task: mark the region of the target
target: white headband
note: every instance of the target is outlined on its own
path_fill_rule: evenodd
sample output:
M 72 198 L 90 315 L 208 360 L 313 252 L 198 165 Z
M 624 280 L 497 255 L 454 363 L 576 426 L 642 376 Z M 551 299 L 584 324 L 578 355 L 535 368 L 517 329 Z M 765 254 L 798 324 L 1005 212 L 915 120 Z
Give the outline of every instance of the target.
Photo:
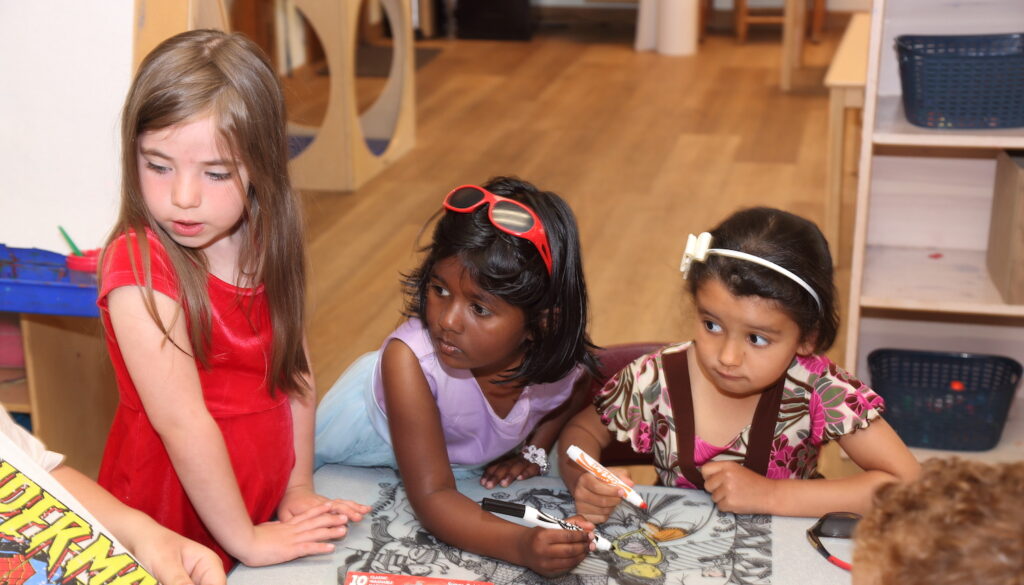
M 789 270 L 765 259 L 740 251 L 728 249 L 710 248 L 712 237 L 709 232 L 703 232 L 699 236 L 689 235 L 681 263 L 680 268 L 684 278 L 688 278 L 690 268 L 693 261 L 704 262 L 708 255 L 714 254 L 748 261 L 766 267 L 787 277 L 802 287 L 813 297 L 820 311 L 822 307 L 819 296 L 808 283 Z

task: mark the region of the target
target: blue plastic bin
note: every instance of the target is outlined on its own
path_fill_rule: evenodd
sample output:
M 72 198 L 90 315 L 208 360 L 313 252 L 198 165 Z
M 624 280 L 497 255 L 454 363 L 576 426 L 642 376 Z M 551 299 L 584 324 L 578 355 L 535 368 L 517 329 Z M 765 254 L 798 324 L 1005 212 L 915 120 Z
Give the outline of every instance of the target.
M 95 274 L 69 270 L 66 265 L 66 258 L 62 254 L 34 248 L 13 248 L 0 243 L 0 311 L 71 316 L 98 317 L 97 296 L 97 282 Z

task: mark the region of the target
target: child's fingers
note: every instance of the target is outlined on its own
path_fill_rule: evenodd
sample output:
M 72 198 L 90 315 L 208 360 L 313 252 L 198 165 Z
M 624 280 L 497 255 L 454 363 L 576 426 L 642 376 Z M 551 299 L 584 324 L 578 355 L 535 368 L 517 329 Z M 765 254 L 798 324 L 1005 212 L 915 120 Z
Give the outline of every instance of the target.
M 304 556 L 331 553 L 335 548 L 334 544 L 328 541 L 344 537 L 347 533 L 347 527 L 327 524 L 330 515 L 326 513 L 299 523 L 294 523 L 294 519 L 288 523 L 270 522 L 258 525 L 255 529 L 256 539 L 251 549 L 240 560 L 250 566 L 262 566 L 284 562 Z
M 614 474 L 621 480 L 629 486 L 632 487 L 635 485 L 635 481 L 632 479 L 631 474 L 628 468 L 622 467 L 612 467 L 608 469 Z
M 172 562 L 167 563 L 161 563 L 147 567 L 157 576 L 162 584 L 167 585 L 193 585 L 193 580 L 182 565 Z
M 330 500 L 331 508 L 331 512 L 335 514 L 339 514 L 347 516 L 349 521 L 357 522 L 362 520 L 363 516 L 372 512 L 372 507 L 354 502 L 349 500 L 339 500 Z
M 488 489 L 492 489 L 505 475 L 505 463 L 503 463 L 490 465 L 482 476 L 480 481 L 481 485 Z
M 190 581 L 195 585 L 225 585 L 226 581 L 226 577 L 220 559 L 212 555 L 213 559 L 204 559 L 194 564 L 189 570 Z
M 535 463 L 524 461 L 522 463 L 519 467 L 519 471 L 516 475 L 516 480 L 523 480 L 541 474 L 540 466 Z
M 512 483 L 520 472 L 520 466 L 513 460 L 502 462 L 492 473 L 482 478 L 481 484 L 488 489 L 492 489 L 498 485 L 506 487 Z
M 548 575 L 554 575 L 567 572 L 575 567 L 589 554 L 592 537 L 588 532 L 583 532 L 560 530 L 544 530 L 538 537 L 538 564 L 544 573 Z
M 335 525 L 314 523 L 304 526 L 293 535 L 294 541 L 298 543 L 307 542 L 324 542 L 344 538 L 348 532 L 348 527 L 343 525 Z
M 292 558 L 296 558 L 324 554 L 329 554 L 335 550 L 335 545 L 331 543 L 315 541 L 309 542 L 302 542 L 294 544 L 291 548 Z
M 608 501 L 621 499 L 622 489 L 618 486 L 609 484 L 602 481 L 589 474 L 582 475 L 577 485 L 577 489 L 581 488 L 587 492 Z
M 333 512 L 333 502 L 326 502 L 307 510 L 301 514 L 295 515 L 283 523 L 301 530 L 326 526 L 340 527 L 346 525 L 349 519 L 347 515 Z
M 591 522 L 581 515 L 577 514 L 566 519 L 566 522 L 577 526 L 588 532 L 594 531 L 596 529 L 596 525 Z

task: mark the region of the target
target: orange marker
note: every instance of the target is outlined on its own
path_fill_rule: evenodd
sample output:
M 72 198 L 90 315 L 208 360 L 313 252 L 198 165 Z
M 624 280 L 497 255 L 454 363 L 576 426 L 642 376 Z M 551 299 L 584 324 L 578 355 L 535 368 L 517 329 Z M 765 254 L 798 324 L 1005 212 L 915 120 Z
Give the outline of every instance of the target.
M 619 478 L 577 446 L 572 445 L 567 448 L 566 453 L 571 459 L 599 480 L 607 484 L 619 487 L 624 490 L 625 494 L 624 500 L 642 509 L 647 509 L 647 505 L 638 493 L 625 483 Z

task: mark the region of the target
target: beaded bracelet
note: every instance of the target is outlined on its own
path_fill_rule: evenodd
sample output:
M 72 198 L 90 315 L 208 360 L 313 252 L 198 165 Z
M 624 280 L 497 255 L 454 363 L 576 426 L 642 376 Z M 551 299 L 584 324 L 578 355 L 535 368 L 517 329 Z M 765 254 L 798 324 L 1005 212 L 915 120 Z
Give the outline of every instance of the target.
M 531 444 L 528 444 L 523 447 L 521 451 L 521 455 L 526 461 L 537 465 L 540 469 L 540 475 L 546 475 L 550 466 L 549 465 L 546 450 Z

